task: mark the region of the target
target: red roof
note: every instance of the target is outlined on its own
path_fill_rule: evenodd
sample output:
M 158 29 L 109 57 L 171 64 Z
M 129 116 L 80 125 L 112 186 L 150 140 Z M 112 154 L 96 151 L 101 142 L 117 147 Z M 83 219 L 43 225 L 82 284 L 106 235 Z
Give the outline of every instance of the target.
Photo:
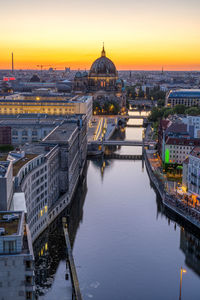
M 166 144 L 171 145 L 176 145 L 195 146 L 199 146 L 200 144 L 200 139 L 193 139 L 179 138 L 167 137 L 166 142 Z
M 168 119 L 163 119 L 160 121 L 160 125 L 163 130 L 167 130 L 165 129 L 170 125 L 171 121 Z
M 197 147 L 194 147 L 190 154 L 191 155 L 195 157 L 200 158 L 200 147 L 199 146 L 195 146 Z
M 187 125 L 183 123 L 179 123 L 173 122 L 175 123 L 170 124 L 168 128 L 167 128 L 165 133 L 167 134 L 168 132 L 181 133 L 187 133 Z

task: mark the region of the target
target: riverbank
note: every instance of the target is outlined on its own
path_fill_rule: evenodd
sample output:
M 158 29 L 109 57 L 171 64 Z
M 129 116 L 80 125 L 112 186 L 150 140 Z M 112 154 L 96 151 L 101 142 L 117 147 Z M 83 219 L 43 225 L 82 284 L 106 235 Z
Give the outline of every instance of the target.
M 199 229 L 200 229 L 200 210 L 197 208 L 193 208 L 187 205 L 174 195 L 168 193 L 165 189 L 164 185 L 161 180 L 157 177 L 153 171 L 153 168 L 149 158 L 153 151 L 149 150 L 145 150 L 144 154 L 145 162 L 145 163 L 150 180 L 158 192 L 162 200 L 163 205 L 177 214 L 182 218 L 188 222 L 189 222 Z

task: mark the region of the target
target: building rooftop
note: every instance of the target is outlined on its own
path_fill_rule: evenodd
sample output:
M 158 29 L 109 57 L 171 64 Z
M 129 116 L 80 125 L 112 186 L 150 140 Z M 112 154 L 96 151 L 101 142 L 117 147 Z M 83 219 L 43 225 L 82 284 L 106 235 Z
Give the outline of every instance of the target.
M 167 137 L 166 142 L 166 144 L 171 145 L 175 145 L 190 146 L 196 146 L 200 145 L 200 139 L 188 139 L 184 138 L 172 137 Z
M 187 158 L 183 161 L 184 164 L 188 164 L 189 162 L 189 157 L 185 157 Z
M 1 118 L 0 122 L 0 126 L 5 126 L 18 125 L 16 126 L 23 125 L 29 125 L 56 126 L 63 123 L 65 121 L 69 122 L 73 122 L 77 121 L 78 117 L 82 115 L 78 114 L 77 114 L 65 116 L 59 116 L 43 114 L 38 114 L 40 115 L 34 114 L 20 114 L 18 115 L 4 115 L 2 120 Z
M 22 212 L 16 212 L 6 211 L 4 212 L 0 212 L 0 236 L 17 235 L 20 233 L 20 225 L 22 217 Z M 3 234 L 3 229 L 5 230 Z M 2 231 L 2 235 L 1 233 Z
M 25 157 L 19 160 L 14 164 L 13 165 L 13 176 L 16 176 L 21 168 L 28 162 L 34 158 L 38 156 L 38 154 L 26 154 Z
M 77 128 L 77 123 L 65 123 L 60 126 L 58 126 L 53 130 L 44 138 L 43 142 L 47 142 L 54 143 L 62 142 L 67 143 L 71 136 L 78 127 Z
M 199 146 L 195 146 L 197 147 L 194 147 L 190 154 L 190 155 L 195 157 L 200 158 L 200 147 Z
M 14 192 L 12 203 L 12 210 L 17 211 L 25 211 L 23 212 L 27 213 L 27 210 L 25 198 L 25 194 L 22 192 L 16 192 L 15 194 Z
M 187 129 L 187 125 L 181 122 L 182 123 L 178 122 L 174 122 L 168 126 L 165 132 L 166 134 L 170 133 L 174 133 L 178 134 L 177 133 L 181 134 L 188 135 Z
M 0 161 L 0 178 L 6 177 L 6 175 L 10 162 L 4 161 Z
M 183 97 L 191 98 L 195 97 L 196 98 L 200 98 L 200 89 L 181 89 L 179 90 L 174 90 L 170 91 L 170 92 L 168 96 L 170 98 L 185 98 Z

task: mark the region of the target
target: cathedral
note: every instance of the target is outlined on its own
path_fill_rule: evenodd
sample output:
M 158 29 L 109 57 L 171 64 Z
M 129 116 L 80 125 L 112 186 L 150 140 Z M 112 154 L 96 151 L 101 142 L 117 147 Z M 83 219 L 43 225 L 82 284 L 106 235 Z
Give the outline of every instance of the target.
M 118 78 L 118 73 L 114 64 L 106 55 L 104 45 L 100 57 L 94 61 L 90 69 L 89 74 L 86 71 L 82 72 L 78 71 L 75 75 L 73 88 L 75 92 L 85 93 L 89 94 L 93 96 L 93 101 L 96 101 L 102 104 L 106 102 L 113 102 L 118 103 L 121 111 L 125 110 L 126 104 L 126 96 L 124 84 L 123 80 Z

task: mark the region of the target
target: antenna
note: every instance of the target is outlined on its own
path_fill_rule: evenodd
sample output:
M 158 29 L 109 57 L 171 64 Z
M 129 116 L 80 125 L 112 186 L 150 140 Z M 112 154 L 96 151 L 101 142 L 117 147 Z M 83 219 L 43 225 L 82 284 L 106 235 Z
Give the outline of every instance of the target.
M 12 74 L 14 71 L 14 60 L 13 51 L 12 54 Z

